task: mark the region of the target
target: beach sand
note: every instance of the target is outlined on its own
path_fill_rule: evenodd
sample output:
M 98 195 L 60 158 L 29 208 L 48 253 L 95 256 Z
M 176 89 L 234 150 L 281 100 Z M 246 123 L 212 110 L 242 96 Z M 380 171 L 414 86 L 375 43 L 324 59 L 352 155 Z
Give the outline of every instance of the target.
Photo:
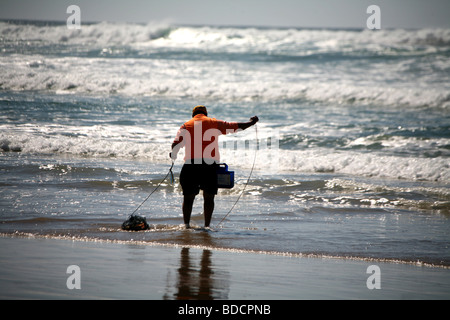
M 137 243 L 119 243 L 60 239 L 15 237 L 0 237 L 0 299 L 135 299 L 168 300 L 184 299 L 259 300 L 338 299 L 450 299 L 450 269 L 405 264 L 385 263 L 342 259 L 297 257 L 258 253 L 158 245 Z M 367 280 L 372 274 L 367 273 L 368 267 L 375 264 L 379 267 L 379 279 L 380 289 L 368 289 Z M 68 267 L 74 265 L 79 266 L 79 272 L 68 272 Z M 80 288 L 69 289 L 68 286 L 79 284 Z

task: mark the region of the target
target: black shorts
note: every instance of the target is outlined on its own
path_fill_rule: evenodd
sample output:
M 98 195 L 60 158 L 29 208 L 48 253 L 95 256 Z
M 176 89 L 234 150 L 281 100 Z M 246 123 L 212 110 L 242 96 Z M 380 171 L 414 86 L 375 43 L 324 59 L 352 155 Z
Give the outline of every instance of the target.
M 183 195 L 195 195 L 199 194 L 200 189 L 210 194 L 217 194 L 218 189 L 217 184 L 217 164 L 184 164 L 181 171 L 180 176 L 180 182 L 183 191 Z

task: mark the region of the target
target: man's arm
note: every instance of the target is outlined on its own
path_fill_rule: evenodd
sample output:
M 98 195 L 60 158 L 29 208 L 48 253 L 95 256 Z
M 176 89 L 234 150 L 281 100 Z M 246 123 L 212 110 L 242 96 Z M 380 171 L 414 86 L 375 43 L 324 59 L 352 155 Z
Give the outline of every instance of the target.
M 178 142 L 173 142 L 171 147 L 172 151 L 181 141 L 176 141 Z
M 180 141 L 176 141 L 178 142 L 173 142 L 171 148 L 171 153 L 170 151 L 169 156 L 174 162 L 177 158 L 177 155 L 180 148 L 179 146 L 177 149 L 177 146 L 182 142 Z
M 255 124 L 259 121 L 259 118 L 256 116 L 253 117 L 249 119 L 251 120 L 248 122 L 238 123 L 238 129 L 244 130 Z
M 183 126 L 181 126 L 177 133 L 177 134 L 171 146 L 171 152 L 169 153 L 169 157 L 174 161 L 175 161 L 180 148 L 183 147 L 184 143 L 184 137 L 185 131 L 186 129 L 184 124 Z

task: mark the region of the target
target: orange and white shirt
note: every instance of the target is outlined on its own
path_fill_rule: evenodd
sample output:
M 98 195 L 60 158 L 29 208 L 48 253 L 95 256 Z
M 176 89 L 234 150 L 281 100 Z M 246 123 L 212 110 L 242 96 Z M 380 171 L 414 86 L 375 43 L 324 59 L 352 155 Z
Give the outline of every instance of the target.
M 178 131 L 174 141 L 175 146 L 173 151 L 176 155 L 180 148 L 184 146 L 185 148 L 185 163 L 201 164 L 203 161 L 208 164 L 220 162 L 220 157 L 218 141 L 219 136 L 235 132 L 238 128 L 238 122 L 228 122 L 208 117 L 203 114 L 198 114 L 182 125 Z

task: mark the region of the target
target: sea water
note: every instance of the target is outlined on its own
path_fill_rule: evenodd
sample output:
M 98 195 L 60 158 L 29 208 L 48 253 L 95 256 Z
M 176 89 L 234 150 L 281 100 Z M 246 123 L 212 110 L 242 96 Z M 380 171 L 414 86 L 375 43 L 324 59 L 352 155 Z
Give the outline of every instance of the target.
M 390 261 L 450 267 L 450 29 L 389 30 L 270 28 L 191 26 L 119 23 L 83 23 L 81 30 L 68 30 L 65 23 L 49 22 L 2 21 L 0 27 L 0 234 L 142 242 L 300 256 L 327 256 L 378 261 Z M 211 230 L 184 230 L 181 209 L 182 196 L 178 175 L 183 162 L 181 153 L 174 165 L 175 182 L 162 181 L 171 166 L 170 147 L 179 127 L 191 117 L 192 108 L 198 104 L 206 104 L 210 116 L 223 120 L 244 122 L 254 115 L 260 116 L 257 127 L 221 138 L 221 158 L 235 174 L 234 189 L 221 189 L 217 197 Z M 158 189 L 136 213 L 146 217 L 151 229 L 144 232 L 125 232 L 119 229 L 122 223 L 159 184 Z M 194 204 L 192 226 L 203 226 L 201 194 Z

